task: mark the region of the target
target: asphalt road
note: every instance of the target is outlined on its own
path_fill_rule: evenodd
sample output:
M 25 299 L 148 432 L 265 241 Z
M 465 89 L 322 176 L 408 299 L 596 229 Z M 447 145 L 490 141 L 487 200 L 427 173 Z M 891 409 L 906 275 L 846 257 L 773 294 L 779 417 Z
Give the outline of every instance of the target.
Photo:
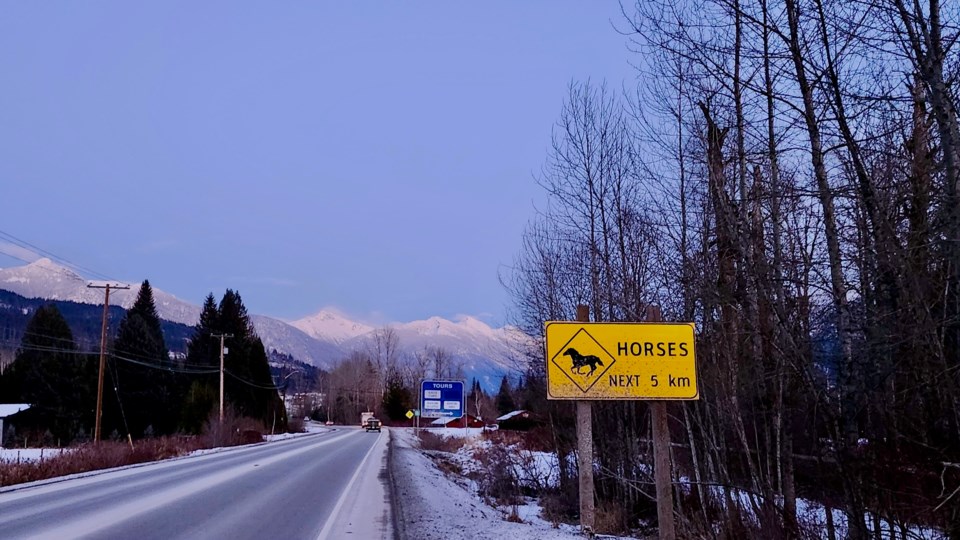
M 386 538 L 391 534 L 389 507 L 379 478 L 384 462 L 382 454 L 387 434 L 367 433 L 353 427 L 329 432 L 119 470 L 0 493 L 0 537 L 7 539 L 31 538 L 160 539 L 301 539 L 353 537 Z M 360 525 L 364 530 L 350 530 Z

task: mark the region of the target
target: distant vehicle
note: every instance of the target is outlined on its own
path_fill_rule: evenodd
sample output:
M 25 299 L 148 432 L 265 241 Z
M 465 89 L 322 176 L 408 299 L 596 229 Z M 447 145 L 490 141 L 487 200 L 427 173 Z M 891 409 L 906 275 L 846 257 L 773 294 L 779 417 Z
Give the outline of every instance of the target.
M 368 418 L 363 426 L 367 432 L 374 431 L 381 432 L 381 422 L 379 419 L 371 417 L 372 418 Z
M 362 412 L 361 415 L 361 420 L 360 424 L 362 428 L 365 426 L 368 419 L 373 418 L 375 417 L 375 413 L 371 411 L 366 411 L 368 412 Z
M 334 422 L 329 420 L 325 422 L 326 427 L 327 426 L 331 426 L 334 425 Z

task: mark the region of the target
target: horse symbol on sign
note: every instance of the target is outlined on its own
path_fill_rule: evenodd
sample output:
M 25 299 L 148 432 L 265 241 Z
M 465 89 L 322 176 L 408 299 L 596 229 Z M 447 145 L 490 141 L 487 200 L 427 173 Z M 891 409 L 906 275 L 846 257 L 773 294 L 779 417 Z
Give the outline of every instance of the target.
M 580 353 L 575 349 L 571 347 L 566 350 L 563 355 L 571 357 L 572 363 L 571 372 L 581 374 L 581 368 L 589 366 L 590 370 L 586 375 L 587 378 L 591 377 L 594 373 L 598 364 L 602 366 L 604 365 L 602 361 L 598 356 L 592 355 L 584 355 Z

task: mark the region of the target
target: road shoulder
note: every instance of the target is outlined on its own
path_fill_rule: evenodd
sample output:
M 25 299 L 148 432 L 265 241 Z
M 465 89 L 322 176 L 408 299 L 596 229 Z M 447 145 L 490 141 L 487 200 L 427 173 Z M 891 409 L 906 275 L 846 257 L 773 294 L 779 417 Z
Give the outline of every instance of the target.
M 392 516 L 388 472 L 388 444 L 390 430 L 387 429 L 377 435 L 376 440 L 351 478 L 331 513 L 331 521 L 326 524 L 318 535 L 318 540 L 348 538 L 388 540 L 394 538 L 394 525 Z
M 400 428 L 391 429 L 390 443 L 391 447 L 390 477 L 392 481 L 393 507 L 398 523 L 395 527 L 398 540 L 447 540 L 454 538 L 501 540 L 505 538 L 517 538 L 547 540 L 566 540 L 583 537 L 562 530 L 526 523 L 513 523 L 505 521 L 501 512 L 483 503 L 478 496 L 445 476 L 430 459 L 419 450 L 412 430 Z

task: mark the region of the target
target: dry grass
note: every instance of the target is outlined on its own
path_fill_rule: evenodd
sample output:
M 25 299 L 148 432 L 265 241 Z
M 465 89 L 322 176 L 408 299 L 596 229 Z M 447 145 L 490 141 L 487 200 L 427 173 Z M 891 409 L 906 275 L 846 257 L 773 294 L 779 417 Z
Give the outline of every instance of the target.
M 54 457 L 38 461 L 12 461 L 0 462 L 0 486 L 29 482 L 67 475 L 165 459 L 182 455 L 205 446 L 200 438 L 174 437 L 164 437 L 137 441 L 132 448 L 127 442 L 113 441 L 103 441 L 98 444 L 88 443 L 73 448 Z
M 455 453 L 466 444 L 466 439 L 457 437 L 451 437 L 447 438 L 439 436 L 427 430 L 421 430 L 419 434 L 420 448 L 424 450 L 428 450 Z
M 287 432 L 292 433 L 305 433 L 305 424 L 303 416 L 295 416 L 288 419 L 287 428 Z
M 0 461 L 0 486 L 5 486 L 91 471 L 162 460 L 185 455 L 200 449 L 262 442 L 264 429 L 261 424 L 248 418 L 237 418 L 227 414 L 221 427 L 215 416 L 208 420 L 204 434 L 199 436 L 173 436 L 143 439 L 134 442 L 132 446 L 126 441 L 102 441 L 98 443 L 86 443 L 69 449 L 56 456 L 38 461 Z

